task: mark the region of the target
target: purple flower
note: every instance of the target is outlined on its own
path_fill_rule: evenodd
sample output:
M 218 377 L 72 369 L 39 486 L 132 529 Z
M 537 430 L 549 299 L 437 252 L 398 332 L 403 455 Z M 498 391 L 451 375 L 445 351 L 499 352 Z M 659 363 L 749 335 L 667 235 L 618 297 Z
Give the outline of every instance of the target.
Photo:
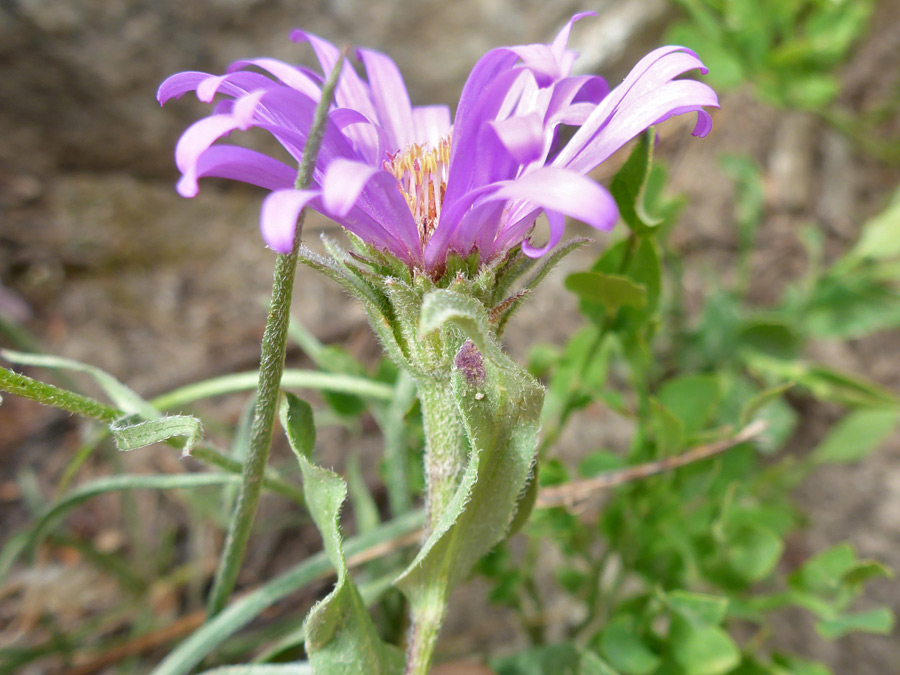
M 212 115 L 187 128 L 176 147 L 176 163 L 182 174 L 177 191 L 188 198 L 198 193 L 197 179 L 216 175 L 271 189 L 262 207 L 261 228 L 266 243 L 278 252 L 291 251 L 298 213 L 307 206 L 321 212 L 371 244 L 430 274 L 440 274 L 450 250 L 465 255 L 476 250 L 485 262 L 520 244 L 528 256 L 539 257 L 555 246 L 562 236 L 566 215 L 602 230 L 612 229 L 619 215 L 610 193 L 585 175 L 646 128 L 678 114 L 697 112 L 694 136 L 705 136 L 712 127 L 706 107 L 719 107 L 714 91 L 698 81 L 675 78 L 692 69 L 707 71 L 695 53 L 683 47 L 662 47 L 645 56 L 618 87 L 611 91 L 602 77 L 570 74 L 577 54 L 566 48 L 572 24 L 586 14 L 575 15 L 566 25 L 551 43 L 498 48 L 487 53 L 476 63 L 462 91 L 453 124 L 448 106 L 412 106 L 399 69 L 387 55 L 367 49 L 358 49 L 367 80 L 346 64 L 339 80 L 310 190 L 294 190 L 296 170 L 286 163 L 250 149 L 215 142 L 233 132 L 256 127 L 270 132 L 298 163 L 326 77 L 338 61 L 339 49 L 321 38 L 297 29 L 291 39 L 310 43 L 325 75 L 268 58 L 234 62 L 223 76 L 187 71 L 168 78 L 157 92 L 160 104 L 193 90 L 206 103 L 223 94 Z M 527 239 L 539 214 L 546 214 L 550 228 L 549 242 L 538 249 Z M 561 142 L 561 126 L 576 128 L 567 142 Z

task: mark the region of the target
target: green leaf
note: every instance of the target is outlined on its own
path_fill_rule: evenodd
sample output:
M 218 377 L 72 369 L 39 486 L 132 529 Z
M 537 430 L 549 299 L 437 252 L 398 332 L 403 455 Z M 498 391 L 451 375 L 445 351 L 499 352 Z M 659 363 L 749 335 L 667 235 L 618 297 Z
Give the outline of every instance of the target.
M 782 395 L 794 386 L 793 383 L 785 383 L 765 390 L 753 396 L 741 409 L 739 421 L 741 427 L 745 426 L 755 419 L 758 413 L 764 409 L 774 401 L 779 400 Z
M 132 390 L 108 373 L 99 368 L 70 359 L 55 356 L 26 353 L 2 349 L 0 353 L 1 357 L 12 363 L 52 369 L 69 370 L 88 374 L 94 379 L 115 406 L 129 415 L 136 414 L 146 419 L 152 419 L 160 415 L 158 410 Z
M 726 615 L 728 604 L 728 599 L 723 597 L 708 594 L 692 592 L 681 590 L 676 590 L 665 594 L 665 602 L 673 611 L 690 621 L 714 625 L 721 624 Z
M 595 654 L 587 650 L 580 650 L 571 643 L 552 644 L 533 647 L 519 653 L 493 658 L 490 663 L 491 669 L 498 675 L 619 675 L 616 671 Z
M 578 473 L 583 478 L 590 478 L 606 472 L 624 468 L 626 464 L 625 458 L 621 455 L 613 452 L 600 450 L 591 453 L 583 458 L 578 467 Z
M 646 197 L 646 190 L 652 162 L 655 143 L 655 133 L 652 128 L 642 134 L 627 160 L 612 179 L 610 189 L 619 209 L 620 215 L 631 230 L 636 234 L 641 235 L 651 232 L 663 222 L 663 218 L 649 213 Z
M 324 551 L 309 557 L 299 564 L 253 591 L 235 600 L 222 611 L 199 628 L 180 644 L 152 671 L 152 675 L 186 675 L 205 658 L 234 634 L 274 604 L 332 571 L 333 568 Z M 422 526 L 424 519 L 423 511 L 411 511 L 372 531 L 363 533 L 346 541 L 344 547 L 346 556 L 352 556 L 398 538 L 407 536 Z
M 315 445 L 316 433 L 312 408 L 307 402 L 290 393 L 285 393 L 280 411 L 281 422 L 287 436 L 290 445 L 294 452 L 309 460 Z
M 900 256 L 900 190 L 896 190 L 888 207 L 878 215 L 866 222 L 862 229 L 859 241 L 846 256 L 851 259 L 860 259 L 869 258 L 879 260 L 894 258 Z
M 580 297 L 582 300 L 602 305 L 608 316 L 612 317 L 624 306 L 642 309 L 647 305 L 647 288 L 624 276 L 591 271 L 574 273 L 568 276 L 565 281 L 565 287 Z
M 720 627 L 701 622 L 693 622 L 676 615 L 673 619 L 669 642 L 670 648 L 674 659 L 686 675 L 721 675 L 733 669 L 740 663 L 741 657 L 740 650 L 732 638 Z
M 699 374 L 681 376 L 667 380 L 661 387 L 658 393 L 658 400 L 682 423 L 685 434 L 689 436 L 703 429 L 719 401 L 720 395 L 720 387 L 718 379 L 715 375 L 707 375 Z
M 810 335 L 826 339 L 845 339 L 861 337 L 877 331 L 892 328 L 900 324 L 900 293 L 897 289 L 875 277 L 874 270 L 864 266 L 844 270 L 832 269 L 831 273 L 817 281 L 805 310 L 803 328 Z
M 310 514 L 322 536 L 326 555 L 337 572 L 338 578 L 334 590 L 311 609 L 305 623 L 307 652 L 314 670 L 336 675 L 366 672 L 375 675 L 400 674 L 404 662 L 402 654 L 395 648 L 381 641 L 361 595 L 348 574 L 339 528 L 339 514 L 347 495 L 346 483 L 337 474 L 312 464 L 308 458 L 313 446 L 310 442 L 311 410 L 308 405 L 292 394 L 286 392 L 282 407 L 282 419 L 290 443 L 299 463 L 304 480 L 304 493 Z
M 794 358 L 799 352 L 802 346 L 802 342 L 800 338 L 787 323 L 763 319 L 756 319 L 743 324 L 737 337 L 741 348 L 750 349 L 776 358 L 787 359 Z
M 647 647 L 637 634 L 634 628 L 634 623 L 628 615 L 614 618 L 604 629 L 600 641 L 600 648 L 613 667 L 625 675 L 648 675 L 656 670 L 662 662 L 661 658 Z
M 729 533 L 725 551 L 725 556 L 731 568 L 745 580 L 749 582 L 759 581 L 767 577 L 775 568 L 780 558 L 784 548 L 781 538 L 775 533 L 768 529 L 756 524 L 745 524 L 734 533 Z
M 811 453 L 814 460 L 821 463 L 831 462 L 836 463 L 854 462 L 862 459 L 879 448 L 894 432 L 900 419 L 900 411 L 887 409 L 865 409 L 849 413 L 835 425 L 821 444 Z
M 786 654 L 773 654 L 773 663 L 786 669 L 785 675 L 833 675 L 832 671 L 823 665 L 819 663 L 800 658 L 794 655 Z
M 890 609 L 883 607 L 857 613 L 841 615 L 834 619 L 817 621 L 816 628 L 820 635 L 829 640 L 837 639 L 849 633 L 857 631 L 887 635 L 892 631 L 894 623 L 894 616 Z
M 483 305 L 473 298 L 451 290 L 437 289 L 426 294 L 422 302 L 419 329 L 420 336 L 425 337 L 448 323 L 456 326 L 465 333 L 487 357 L 496 360 L 501 356 L 499 348 L 492 336 L 487 313 Z
M 388 385 L 368 378 L 306 370 L 292 369 L 284 369 L 281 384 L 282 389 L 306 389 L 346 393 L 376 400 L 391 400 L 394 390 Z M 203 399 L 243 391 L 253 391 L 258 387 L 259 373 L 254 371 L 227 375 L 193 383 L 154 398 L 151 403 L 160 410 L 173 409 Z
M 670 456 L 678 452 L 684 445 L 685 440 L 684 425 L 670 410 L 655 399 L 651 399 L 651 418 L 660 456 Z
M 798 361 L 777 359 L 752 351 L 744 351 L 742 356 L 751 370 L 762 375 L 767 375 L 782 381 L 792 382 L 809 390 L 815 397 L 851 406 L 860 406 L 878 408 L 890 407 L 895 409 L 900 407 L 900 398 L 893 392 L 870 380 L 838 371 L 827 367 Z
M 544 390 L 530 374 L 495 347 L 483 357 L 483 372 L 474 377 L 470 371 L 454 367 L 449 391 L 460 414 L 469 448 L 468 462 L 456 488 L 416 558 L 396 582 L 409 599 L 414 616 L 435 616 L 453 588 L 467 575 L 477 560 L 507 535 L 521 493 L 530 474 L 536 452 L 538 425 Z M 458 324 L 459 310 L 442 308 L 428 321 L 433 330 L 440 326 L 438 317 Z M 475 316 L 465 321 L 476 330 L 481 323 L 476 312 Z M 427 314 L 423 306 L 423 324 Z
M 142 420 L 137 416 L 133 416 L 122 418 L 111 423 L 109 428 L 116 444 L 117 449 L 121 451 L 129 451 L 141 448 L 176 437 L 182 437 L 186 439 L 183 450 L 182 455 L 189 456 L 194 446 L 201 440 L 203 431 L 201 422 L 198 418 L 186 415 L 176 415 L 147 420 Z
M 852 575 L 859 569 L 860 563 L 857 558 L 855 549 L 848 543 L 842 543 L 818 554 L 808 560 L 789 577 L 789 583 L 794 588 L 807 591 L 824 597 L 836 597 L 844 584 L 848 575 Z

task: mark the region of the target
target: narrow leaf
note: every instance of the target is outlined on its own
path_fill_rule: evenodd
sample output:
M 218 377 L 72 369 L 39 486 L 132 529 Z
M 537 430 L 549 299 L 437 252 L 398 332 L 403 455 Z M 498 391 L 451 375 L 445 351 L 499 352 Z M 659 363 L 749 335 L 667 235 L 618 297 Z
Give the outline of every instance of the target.
M 398 650 L 380 640 L 363 599 L 348 573 L 339 528 L 339 514 L 347 495 L 346 483 L 337 474 L 312 464 L 309 460 L 312 444 L 309 430 L 311 426 L 311 410 L 307 404 L 288 392 L 282 404 L 282 421 L 304 477 L 304 492 L 310 514 L 322 536 L 326 556 L 337 571 L 338 578 L 334 590 L 310 611 L 305 624 L 307 653 L 315 670 L 333 675 L 366 673 L 390 675 L 399 673 L 403 666 L 403 656 Z
M 202 424 L 198 418 L 186 415 L 176 415 L 141 421 L 137 420 L 135 416 L 121 418 L 111 423 L 109 427 L 119 451 L 129 451 L 141 448 L 177 437 L 185 437 L 185 441 L 182 456 L 189 456 L 193 448 L 202 437 Z
M 824 463 L 828 462 L 843 463 L 861 460 L 879 448 L 895 431 L 900 415 L 896 410 L 884 409 L 870 409 L 852 412 L 847 415 L 833 428 L 825 439 L 812 453 L 813 460 Z
M 68 370 L 85 373 L 93 378 L 116 407 L 129 414 L 138 414 L 146 419 L 151 419 L 159 416 L 159 412 L 149 403 L 110 374 L 97 367 L 62 357 L 27 353 L 8 350 L 0 350 L 0 356 L 12 363 L 52 369 Z

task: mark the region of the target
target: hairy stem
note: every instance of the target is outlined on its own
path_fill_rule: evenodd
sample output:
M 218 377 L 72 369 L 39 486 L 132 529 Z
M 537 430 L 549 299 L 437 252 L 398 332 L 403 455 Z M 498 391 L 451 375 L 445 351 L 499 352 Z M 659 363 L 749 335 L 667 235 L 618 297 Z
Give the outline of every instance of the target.
M 270 310 L 262 342 L 256 409 L 251 431 L 249 452 L 243 466 L 242 480 L 208 603 L 209 617 L 215 616 L 225 605 L 233 589 L 241 567 L 257 509 L 269 454 L 284 365 L 291 303 L 305 209 L 301 214 L 296 227 L 292 253 L 278 255 L 276 261 Z M 305 147 L 296 183 L 298 189 L 308 188 L 323 137 L 328 111 L 344 60 L 343 54 L 325 83 Z
M 427 535 L 435 529 L 452 498 L 466 464 L 468 448 L 465 432 L 449 381 L 436 380 L 419 382 L 419 395 L 421 404 L 426 442 L 424 462 L 425 464 Z
M 425 455 L 426 501 L 426 539 L 437 529 L 456 491 L 468 458 L 468 444 L 460 415 L 449 381 L 441 380 L 427 380 L 423 378 L 418 384 L 426 441 Z M 447 611 L 449 584 L 435 579 L 435 583 L 429 585 L 428 592 L 414 599 L 411 608 L 411 620 L 408 638 L 406 675 L 427 675 L 439 633 Z M 449 576 L 449 570 L 444 569 L 436 574 Z

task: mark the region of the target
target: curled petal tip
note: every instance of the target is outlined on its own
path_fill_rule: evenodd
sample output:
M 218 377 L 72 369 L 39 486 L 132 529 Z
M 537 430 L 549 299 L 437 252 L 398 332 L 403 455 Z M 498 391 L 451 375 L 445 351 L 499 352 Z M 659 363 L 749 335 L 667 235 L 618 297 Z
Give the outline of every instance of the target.
M 176 188 L 179 195 L 186 198 L 194 198 L 199 192 L 199 186 L 195 175 L 184 174 L 178 182 Z

